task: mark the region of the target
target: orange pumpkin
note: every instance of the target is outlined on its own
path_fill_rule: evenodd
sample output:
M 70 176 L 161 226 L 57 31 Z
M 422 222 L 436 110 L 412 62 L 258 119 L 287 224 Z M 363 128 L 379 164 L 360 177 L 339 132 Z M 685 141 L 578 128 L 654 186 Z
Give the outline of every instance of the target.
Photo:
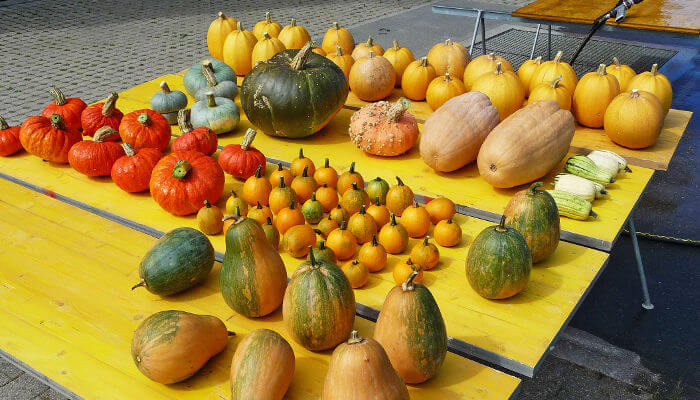
M 115 106 L 119 95 L 115 92 L 111 92 L 105 102 L 96 103 L 86 107 L 81 114 L 81 123 L 83 136 L 93 136 L 98 129 L 104 126 L 109 126 L 117 130 L 124 114 Z M 119 135 L 111 137 L 105 140 L 120 140 Z
M 431 200 L 424 206 L 426 210 L 430 216 L 430 220 L 432 224 L 436 224 L 440 221 L 452 218 L 456 212 L 456 207 L 454 202 L 444 197 L 439 197 Z
M 344 193 L 340 200 L 340 204 L 343 209 L 351 216 L 356 213 L 358 213 L 363 206 L 365 207 L 369 206 L 369 197 L 364 189 L 365 188 L 359 188 L 356 183 L 353 183 L 352 188 Z
M 229 33 L 223 45 L 222 51 L 223 61 L 230 67 L 231 67 L 238 76 L 243 76 L 249 73 L 252 68 L 252 52 L 257 40 L 255 36 L 251 31 L 244 29 L 240 21 L 236 22 L 236 29 Z
M 378 241 L 376 234 L 372 236 L 372 240 L 362 245 L 358 253 L 357 259 L 365 265 L 370 272 L 377 272 L 382 270 L 386 266 L 387 260 L 387 253 L 383 246 Z
M 429 236 L 426 236 L 423 242 L 413 247 L 410 254 L 410 259 L 423 270 L 428 270 L 433 268 L 439 263 L 439 250 L 435 245 L 429 242 Z
M 324 165 L 323 167 L 315 171 L 313 175 L 315 180 L 320 187 L 325 184 L 332 188 L 336 188 L 338 179 L 338 174 L 336 170 L 329 165 L 329 159 L 325 157 Z
M 428 86 L 435 79 L 437 75 L 434 67 L 428 63 L 428 59 L 424 57 L 420 59 L 412 62 L 404 70 L 401 80 L 401 86 L 406 97 L 415 101 L 421 101 L 425 100 Z
M 63 120 L 64 126 L 69 130 L 73 130 L 78 131 L 82 129 L 82 123 L 81 119 L 82 113 L 87 106 L 85 102 L 78 98 L 66 98 L 60 89 L 52 86 L 50 89 L 50 94 L 55 99 L 44 108 L 41 115 L 50 120 L 51 114 L 58 114 Z
M 571 110 L 572 95 L 568 88 L 565 87 L 561 82 L 563 76 L 558 76 L 548 84 L 542 84 L 536 85 L 532 90 L 528 102 L 532 103 L 536 101 L 552 100 L 556 101 L 562 110 Z
M 72 168 L 81 173 L 90 177 L 103 176 L 109 176 L 113 165 L 125 152 L 121 145 L 115 142 L 106 140 L 107 137 L 119 136 L 119 133 L 114 129 L 108 126 L 104 126 L 96 131 L 92 140 L 85 140 L 75 143 L 70 149 L 68 155 L 68 161 Z
M 342 196 L 347 190 L 351 188 L 353 183 L 357 184 L 358 187 L 364 188 L 365 183 L 362 177 L 359 173 L 355 171 L 355 167 L 356 163 L 353 161 L 350 166 L 349 170 L 341 174 L 338 179 L 337 185 L 337 189 L 338 193 Z
M 311 41 L 311 37 L 305 27 L 297 24 L 295 18 L 292 18 L 290 25 L 285 26 L 280 32 L 278 36 L 279 40 L 284 44 L 287 49 L 301 49 L 307 42 Z
M 327 30 L 323 38 L 321 48 L 328 54 L 335 52 L 337 47 L 341 49 L 343 53 L 347 53 L 350 54 L 353 50 L 355 46 L 355 41 L 351 33 L 348 29 L 339 26 L 338 22 L 333 22 L 332 27 Z
M 542 58 L 543 57 L 539 56 L 534 59 L 530 59 L 525 61 L 518 69 L 517 74 L 523 85 L 526 95 L 529 96 L 530 90 L 530 84 L 533 77 L 537 69 L 542 63 Z
M 320 202 L 324 212 L 329 212 L 338 205 L 339 201 L 338 194 L 334 188 L 330 187 L 325 183 L 316 190 L 316 199 Z
M 395 156 L 405 153 L 413 147 L 417 140 L 419 132 L 417 122 L 411 113 L 407 112 L 411 102 L 402 97 L 394 104 L 384 101 L 368 104 L 353 114 L 350 121 L 349 135 L 354 144 L 363 151 L 369 154 L 383 156 Z
M 367 267 L 361 262 L 357 260 L 353 260 L 345 263 L 341 268 L 343 272 L 347 278 L 352 288 L 359 288 L 365 285 L 369 279 L 369 271 Z
M 13 154 L 17 152 L 22 149 L 22 145 L 20 141 L 20 126 L 16 126 L 10 127 L 2 116 L 0 116 L 0 156 L 8 156 Z
M 591 72 L 584 75 L 578 83 L 574 91 L 572 104 L 573 108 L 573 113 L 577 121 L 582 125 L 593 128 L 599 128 L 603 126 L 603 118 L 606 110 L 611 101 L 620 93 L 619 84 L 614 76 L 606 73 L 605 64 L 600 64 L 596 72 Z
M 426 101 L 432 110 L 436 110 L 451 98 L 461 95 L 467 91 L 462 81 L 456 79 L 452 79 L 448 72 L 444 76 L 435 78 L 429 85 L 426 92 Z
M 285 208 L 290 206 L 293 202 L 297 200 L 297 196 L 293 189 L 285 184 L 284 178 L 280 177 L 279 186 L 272 189 L 269 195 L 269 199 L 268 204 L 273 213 L 276 214 L 281 210 Z
M 395 266 L 392 274 L 395 282 L 398 286 L 405 282 L 410 275 L 415 271 L 417 274 L 412 282 L 419 283 L 423 281 L 423 270 L 418 266 L 413 263 L 410 257 L 404 263 L 400 263 Z
M 308 225 L 294 225 L 283 235 L 280 245 L 287 253 L 296 258 L 302 258 L 307 256 L 310 248 L 311 248 L 315 245 L 317 237 L 315 231 Z
M 468 50 L 461 43 L 452 41 L 451 39 L 447 39 L 445 42 L 434 45 L 427 54 L 428 63 L 435 67 L 437 75 L 445 75 L 448 71 L 451 76 L 457 79 L 463 79 L 463 75 L 466 68 L 471 59 Z
M 265 206 L 264 207 L 259 201 L 256 206 L 249 209 L 247 213 L 247 217 L 255 220 L 262 225 L 265 225 L 268 219 L 273 219 L 273 214 L 269 207 Z
M 377 225 L 372 216 L 366 213 L 365 205 L 363 205 L 358 213 L 351 215 L 348 221 L 348 228 L 356 237 L 358 244 L 363 244 L 369 242 L 373 236 L 377 233 Z
M 276 186 L 280 183 L 280 178 L 283 178 L 285 185 L 290 186 L 294 176 L 289 169 L 283 167 L 282 163 L 278 163 L 278 169 L 272 172 L 269 178 L 269 183 L 270 181 L 271 186 Z
M 204 206 L 197 212 L 197 219 L 200 231 L 208 235 L 215 235 L 221 233 L 224 225 L 223 214 L 217 206 L 213 205 L 207 200 L 204 200 Z
M 622 146 L 635 149 L 649 147 L 656 142 L 660 134 L 664 121 L 663 106 L 656 96 L 649 92 L 632 89 L 632 91 L 622 93 L 613 99 L 605 111 L 604 122 L 605 132 L 613 142 Z
M 258 22 L 255 25 L 252 32 L 257 39 L 260 40 L 265 36 L 265 33 L 272 37 L 277 38 L 282 28 L 281 24 L 279 22 L 272 20 L 270 12 L 265 12 L 265 19 Z
M 456 245 L 461 241 L 462 235 L 461 227 L 450 218 L 449 219 L 438 222 L 433 230 L 434 238 L 437 244 L 444 247 L 452 247 Z
M 136 151 L 146 147 L 155 148 L 163 152 L 167 148 L 171 138 L 171 128 L 168 120 L 159 113 L 149 109 L 141 109 L 126 114 L 122 119 L 119 128 L 119 132 L 122 140 L 126 143 L 130 144 Z
M 53 114 L 48 118 L 41 116 L 31 116 L 24 121 L 20 128 L 19 137 L 22 147 L 29 153 L 48 161 L 56 163 L 68 163 L 69 158 L 68 155 L 71 147 L 82 139 L 80 133 L 76 130 L 67 128 L 64 124 L 63 118 L 57 114 Z
M 480 76 L 472 85 L 471 90 L 481 92 L 487 95 L 493 105 L 497 108 L 499 115 L 501 121 L 522 107 L 525 97 L 525 92 L 523 87 L 516 74 L 511 71 L 504 70 L 498 61 L 494 73 L 488 73 Z
M 366 101 L 375 101 L 383 99 L 391 94 L 395 85 L 396 79 L 396 74 L 391 63 L 385 58 L 370 51 L 368 56 L 356 59 L 350 71 L 349 78 L 349 85 L 352 92 L 360 99 Z
M 360 60 L 358 59 L 368 57 L 371 51 L 375 56 L 380 56 L 384 54 L 384 49 L 378 44 L 374 43 L 372 36 L 369 36 L 367 41 L 360 44 L 355 47 L 352 52 L 351 55 L 355 61 Z
M 672 87 L 668 79 L 662 74 L 658 72 L 658 64 L 653 64 L 650 71 L 643 72 L 633 77 L 629 82 L 627 88 L 630 89 L 637 89 L 640 91 L 646 91 L 656 95 L 662 104 L 665 116 L 668 112 L 672 103 L 673 93 Z
M 238 206 L 240 214 L 247 214 L 248 210 L 248 204 L 243 198 L 238 196 L 234 190 L 231 190 L 231 193 L 225 204 L 225 211 L 227 215 L 234 214 L 237 206 Z
M 574 91 L 578 82 L 576 74 L 571 65 L 561 60 L 563 53 L 562 51 L 558 51 L 553 60 L 542 62 L 535 71 L 529 82 L 530 91 L 538 84 L 550 82 L 558 76 L 562 75 L 562 82 L 569 90 Z
M 354 255 L 357 248 L 357 241 L 355 237 L 347 228 L 347 224 L 344 220 L 340 225 L 340 227 L 330 232 L 326 240 L 326 244 L 335 254 L 339 261 L 350 259 Z
M 424 207 L 420 206 L 414 201 L 412 205 L 404 210 L 401 217 L 401 225 L 403 225 L 410 237 L 417 238 L 425 236 L 430 228 L 430 216 Z
M 190 121 L 190 109 L 182 109 L 178 111 L 177 120 L 181 135 L 172 142 L 170 151 L 195 150 L 200 151 L 205 154 L 210 156 L 216 152 L 218 143 L 218 137 L 214 131 L 207 127 L 201 127 L 194 129 Z
M 467 65 L 464 71 L 463 79 L 466 90 L 465 92 L 469 90 L 482 74 L 493 73 L 497 67 L 497 63 L 501 62 L 501 66 L 504 71 L 508 71 L 515 72 L 512 66 L 505 58 L 495 55 L 492 51 L 492 53 L 482 55 L 475 58 Z
M 331 232 L 339 227 L 339 224 L 329 215 L 328 217 L 321 220 L 317 226 L 319 233 L 325 240 Z
M 308 158 L 304 156 L 303 149 L 304 148 L 300 148 L 298 157 L 292 161 L 290 167 L 290 171 L 293 176 L 297 176 L 302 175 L 305 169 L 306 169 L 308 175 L 313 176 L 316 170 L 313 161 Z
M 404 251 L 408 243 L 408 234 L 405 228 L 396 222 L 395 214 L 392 212 L 390 223 L 383 226 L 378 235 L 378 240 L 389 254 L 398 254 Z
M 636 74 L 634 70 L 630 66 L 621 64 L 620 63 L 617 57 L 613 57 L 613 64 L 608 65 L 606 68 L 607 73 L 616 77 L 617 80 L 620 87 L 620 91 L 622 92 L 626 91 L 631 80 Z
M 291 187 L 296 192 L 299 203 L 302 204 L 311 198 L 312 194 L 317 190 L 318 184 L 314 178 L 308 174 L 308 164 L 304 169 L 301 175 L 296 176 L 292 181 Z
M 410 188 L 404 184 L 402 180 L 398 177 L 396 177 L 397 181 L 397 185 L 392 186 L 387 193 L 386 202 L 387 209 L 392 213 L 401 216 L 404 210 L 414 203 L 414 194 Z
M 116 185 L 126 192 L 132 193 L 144 191 L 149 189 L 149 184 L 153 169 L 163 155 L 159 150 L 151 148 L 143 148 L 137 152 L 126 142 L 121 145 L 124 149 L 125 155 L 116 160 L 112 166 L 111 175 L 112 179 Z
M 336 52 L 327 52 L 326 57 L 338 66 L 343 72 L 346 78 L 349 79 L 350 71 L 354 62 L 354 58 L 349 54 L 342 51 L 341 47 L 336 45 Z
M 393 41 L 393 46 L 386 50 L 383 55 L 392 65 L 396 74 L 396 81 L 395 86 L 400 88 L 403 73 L 408 65 L 413 62 L 415 58 L 411 50 L 406 47 L 400 46 L 396 40 Z
M 343 222 L 347 222 L 350 216 L 347 211 L 338 204 L 334 209 L 330 211 L 329 216 L 332 219 L 339 225 Z
M 296 202 L 293 200 L 289 206 L 280 210 L 277 214 L 275 221 L 277 229 L 281 234 L 285 234 L 287 230 L 293 226 L 305 224 L 305 219 L 302 212 L 300 211 L 299 207 L 296 206 Z
M 222 12 L 218 12 L 218 16 L 210 25 L 207 34 L 207 44 L 209 52 L 212 57 L 223 61 L 223 46 L 226 39 L 229 34 L 236 29 L 237 22 L 239 21 L 235 18 L 227 16 Z
M 385 205 L 381 204 L 379 196 L 375 196 L 375 202 L 367 208 L 367 214 L 371 215 L 375 221 L 378 228 L 379 229 L 390 221 L 390 213 Z
M 244 182 L 242 190 L 242 197 L 248 204 L 253 205 L 260 203 L 263 205 L 269 205 L 269 199 L 272 189 L 269 181 L 262 175 L 262 166 L 259 165 L 254 175 L 250 177 Z

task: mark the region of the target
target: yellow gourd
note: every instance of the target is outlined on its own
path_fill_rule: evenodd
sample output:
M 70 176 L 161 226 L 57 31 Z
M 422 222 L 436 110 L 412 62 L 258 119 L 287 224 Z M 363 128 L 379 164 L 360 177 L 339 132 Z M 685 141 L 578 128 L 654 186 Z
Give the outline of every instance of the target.
M 338 66 L 343 72 L 346 78 L 349 79 L 350 71 L 354 62 L 354 58 L 350 55 L 343 52 L 340 46 L 336 46 L 336 52 L 328 52 L 326 57 Z
M 336 52 L 336 46 L 340 47 L 341 51 L 348 54 L 352 53 L 355 46 L 355 41 L 351 33 L 348 29 L 339 26 L 338 22 L 333 22 L 332 27 L 328 29 L 323 39 L 321 47 L 327 54 L 330 54 Z
M 436 110 L 443 104 L 452 98 L 461 95 L 467 91 L 463 82 L 457 79 L 452 79 L 448 72 L 444 76 L 436 77 L 429 85 L 426 92 L 426 101 L 432 110 Z
M 631 79 L 627 87 L 628 90 L 637 89 L 640 91 L 645 91 L 655 94 L 660 101 L 663 107 L 664 115 L 668 114 L 668 112 L 672 103 L 673 93 L 672 87 L 668 79 L 662 74 L 658 72 L 658 64 L 653 64 L 650 71 L 642 72 Z
M 284 45 L 278 38 L 271 36 L 267 31 L 263 35 L 253 47 L 251 57 L 251 61 L 253 68 L 258 62 L 266 61 L 279 52 L 285 49 Z
M 582 125 L 593 128 L 599 128 L 603 126 L 603 118 L 608 105 L 620 92 L 619 85 L 616 78 L 606 73 L 605 64 L 600 64 L 596 72 L 591 72 L 584 75 L 574 90 L 572 106 L 573 106 L 573 113 L 577 121 Z
M 393 46 L 386 50 L 383 55 L 393 66 L 396 74 L 396 81 L 395 86 L 400 87 L 402 82 L 401 81 L 403 73 L 409 64 L 415 60 L 413 53 L 407 47 L 399 46 L 398 42 L 394 39 Z
M 218 16 L 210 25 L 207 34 L 207 46 L 212 57 L 223 61 L 223 49 L 226 38 L 231 32 L 235 30 L 238 22 L 239 21 L 235 18 L 227 16 L 222 12 L 218 12 Z
M 517 74 L 522 83 L 527 96 L 529 96 L 530 90 L 530 83 L 537 69 L 542 63 L 542 57 L 538 56 L 537 58 L 533 59 L 526 60 L 520 67 L 517 72 Z
M 427 58 L 424 57 L 419 60 L 411 62 L 406 68 L 403 73 L 401 81 L 401 86 L 406 97 L 412 100 L 419 101 L 425 100 L 427 93 L 427 89 L 430 84 L 436 77 L 436 71 L 434 67 L 430 65 Z
M 257 40 L 251 31 L 244 30 L 240 21 L 237 24 L 237 29 L 231 32 L 227 37 L 223 47 L 223 61 L 233 69 L 237 76 L 245 76 L 252 68 L 252 52 Z
M 452 41 L 451 39 L 447 39 L 445 42 L 439 43 L 433 46 L 427 54 L 428 63 L 434 67 L 437 75 L 444 75 L 448 72 L 456 79 L 463 79 L 463 75 L 466 67 L 471 60 L 467 48 L 460 43 Z
M 527 102 L 532 103 L 536 101 L 551 100 L 556 101 L 562 110 L 571 110 L 572 96 L 570 91 L 561 83 L 562 77 L 558 76 L 548 84 L 540 84 L 534 87 Z
M 499 61 L 494 72 L 481 75 L 477 81 L 473 84 L 471 90 L 481 92 L 487 95 L 492 103 L 498 110 L 500 120 L 502 121 L 510 115 L 522 107 L 525 96 L 525 91 L 515 72 L 503 70 Z
M 271 19 L 270 12 L 266 12 L 265 19 L 258 22 L 255 25 L 252 32 L 258 40 L 262 40 L 266 32 L 270 37 L 277 38 L 282 28 L 281 24 Z
M 658 138 L 664 122 L 663 106 L 656 96 L 649 92 L 634 89 L 616 96 L 606 109 L 604 120 L 605 132 L 612 141 L 622 146 L 635 149 L 648 147 L 654 144 Z
M 573 92 L 578 82 L 578 79 L 571 65 L 561 60 L 563 53 L 562 51 L 557 51 L 554 60 L 542 62 L 536 70 L 529 83 L 530 90 L 534 89 L 535 86 L 541 83 L 548 83 L 558 76 L 562 75 L 562 83 Z
M 627 90 L 628 85 L 630 81 L 636 74 L 634 70 L 630 66 L 626 65 L 620 63 L 617 57 L 613 57 L 613 64 L 608 65 L 606 68 L 607 73 L 616 77 L 617 80 L 620 87 L 620 91 L 623 92 Z
M 311 40 L 310 36 L 308 32 L 305 27 L 297 24 L 295 18 L 292 18 L 290 25 L 284 27 L 280 32 L 278 37 L 287 49 L 301 49 L 305 44 Z
M 497 63 L 500 62 L 501 66 L 504 71 L 514 71 L 513 67 L 505 58 L 496 55 L 492 51 L 492 53 L 482 55 L 475 58 L 465 67 L 463 79 L 464 85 L 468 91 L 481 75 L 494 72 L 496 69 Z

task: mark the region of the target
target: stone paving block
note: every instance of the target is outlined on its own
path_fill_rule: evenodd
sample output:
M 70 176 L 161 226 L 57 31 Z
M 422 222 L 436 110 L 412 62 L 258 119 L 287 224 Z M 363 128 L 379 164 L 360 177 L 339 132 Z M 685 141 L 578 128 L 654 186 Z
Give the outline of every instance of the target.
M 25 373 L 13 364 L 9 362 L 4 358 L 0 355 L 0 374 L 5 376 L 11 380 L 15 379 Z
M 0 387 L 0 399 L 9 399 L 18 400 L 31 399 L 45 392 L 48 388 L 48 387 L 32 376 L 25 373 L 5 385 Z
M 67 397 L 50 388 L 47 390 L 34 398 L 34 400 L 67 400 Z

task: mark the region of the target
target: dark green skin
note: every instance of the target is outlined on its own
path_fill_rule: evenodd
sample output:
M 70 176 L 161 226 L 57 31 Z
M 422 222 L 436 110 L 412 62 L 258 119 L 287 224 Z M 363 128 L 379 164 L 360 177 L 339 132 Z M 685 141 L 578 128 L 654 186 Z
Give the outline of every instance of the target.
M 501 225 L 493 226 L 486 228 L 476 237 L 469 250 L 466 262 L 466 276 L 472 288 L 481 296 L 488 299 L 503 299 L 513 296 L 521 291 L 528 282 L 532 265 L 532 260 L 528 246 L 522 234 L 512 227 L 504 226 L 504 215 Z
M 181 292 L 199 284 L 207 278 L 214 264 L 215 258 L 215 251 L 206 235 L 195 229 L 186 227 L 182 227 L 169 232 L 162 236 L 146 254 L 140 263 L 139 274 L 149 292 L 160 295 L 171 295 Z
M 243 110 L 251 123 L 268 135 L 292 138 L 300 138 L 312 135 L 322 128 L 343 106 L 349 92 L 349 85 L 341 69 L 329 59 L 312 52 L 302 70 L 294 70 L 289 65 L 299 50 L 283 50 L 267 61 L 259 64 L 246 76 L 241 86 L 241 102 Z

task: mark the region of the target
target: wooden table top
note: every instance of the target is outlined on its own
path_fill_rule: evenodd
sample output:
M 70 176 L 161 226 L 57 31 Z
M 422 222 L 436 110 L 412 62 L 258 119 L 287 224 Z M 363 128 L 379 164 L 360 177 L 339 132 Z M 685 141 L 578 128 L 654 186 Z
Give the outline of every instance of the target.
M 265 318 L 249 319 L 232 312 L 225 304 L 219 292 L 218 275 L 220 264 L 216 264 L 210 277 L 204 284 L 176 296 L 160 297 L 143 290 L 131 291 L 130 287 L 138 275 L 138 261 L 154 243 L 155 238 L 6 181 L 0 179 L 0 226 L 5 234 L 0 246 L 4 261 L 0 273 L 3 284 L 0 288 L 0 348 L 36 371 L 85 399 L 226 399 L 230 398 L 229 379 L 230 362 L 236 346 L 249 331 L 261 328 L 273 329 L 283 335 L 293 347 L 296 357 L 296 371 L 287 399 L 318 399 L 331 353 L 317 353 L 306 350 L 291 339 L 284 328 L 280 310 Z M 163 385 L 150 381 L 138 371 L 131 358 L 130 345 L 132 334 L 139 323 L 151 313 L 169 309 L 219 316 L 235 334 L 223 353 L 215 357 L 194 377 L 178 384 Z M 446 360 L 437 376 L 424 384 L 408 387 L 412 399 L 511 399 L 518 388 L 520 379 L 448 352 Z M 364 336 L 372 336 L 373 323 L 357 316 L 354 327 Z
M 637 29 L 692 34 L 700 34 L 700 4 L 695 0 L 647 0 L 627 10 L 625 20 L 617 25 L 612 18 L 606 24 Z M 610 10 L 617 2 L 613 0 L 603 1 L 557 0 L 537 0 L 512 12 L 513 16 L 532 19 L 558 21 L 585 24 L 592 24 L 596 18 Z

